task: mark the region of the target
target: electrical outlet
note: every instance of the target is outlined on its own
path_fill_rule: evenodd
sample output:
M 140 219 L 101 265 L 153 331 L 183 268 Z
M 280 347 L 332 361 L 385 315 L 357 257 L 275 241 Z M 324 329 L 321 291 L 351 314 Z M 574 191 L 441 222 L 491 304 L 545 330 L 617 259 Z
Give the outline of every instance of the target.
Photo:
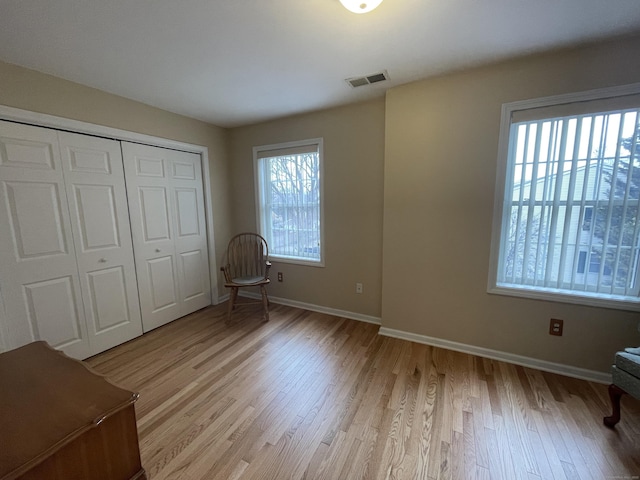
M 278 282 L 283 282 L 283 273 L 281 272 L 277 272 L 277 278 Z
M 356 283 L 356 293 L 358 294 L 362 294 L 363 292 L 363 284 L 361 283 Z
M 558 336 L 562 336 L 563 334 L 563 320 L 559 319 L 550 319 L 549 334 L 551 335 Z

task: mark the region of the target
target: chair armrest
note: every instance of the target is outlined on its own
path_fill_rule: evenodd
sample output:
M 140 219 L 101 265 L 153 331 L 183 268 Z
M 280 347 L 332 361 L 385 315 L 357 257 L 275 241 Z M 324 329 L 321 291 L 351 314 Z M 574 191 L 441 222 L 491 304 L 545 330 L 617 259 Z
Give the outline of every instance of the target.
M 220 271 L 223 272 L 225 279 L 226 282 L 231 282 L 231 278 L 229 268 L 231 267 L 228 265 L 225 266 L 220 268 Z
M 266 267 L 265 272 L 265 277 L 263 278 L 268 279 L 269 277 L 269 271 L 272 265 L 271 262 L 267 261 L 265 263 Z

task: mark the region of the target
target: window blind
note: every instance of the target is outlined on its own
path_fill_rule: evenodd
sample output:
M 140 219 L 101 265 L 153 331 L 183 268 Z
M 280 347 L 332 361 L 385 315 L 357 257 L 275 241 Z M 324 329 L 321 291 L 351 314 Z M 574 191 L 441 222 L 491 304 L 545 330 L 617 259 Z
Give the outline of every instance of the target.
M 321 227 L 321 179 L 320 156 L 321 141 L 317 140 L 306 142 L 301 142 L 294 145 L 282 145 L 254 150 L 258 170 L 260 225 L 261 232 L 267 239 L 273 256 L 306 262 L 317 263 L 322 262 L 321 249 L 322 232 Z
M 592 115 L 605 112 L 631 110 L 640 108 L 640 93 L 620 96 L 549 105 L 512 111 L 511 114 L 511 123 L 517 123 L 541 120 L 548 120 L 556 118 L 564 118 L 574 116 Z
M 637 297 L 640 289 L 638 279 L 640 220 L 639 214 L 640 172 L 638 139 L 640 112 L 640 94 L 613 101 L 609 99 L 530 109 L 512 112 L 508 172 L 499 278 L 502 284 L 538 287 L 568 291 L 580 291 L 608 295 Z
M 289 156 L 293 156 L 318 152 L 318 144 L 307 144 L 295 146 L 269 149 L 261 150 L 257 150 L 256 157 L 260 159 L 265 158 L 271 158 Z

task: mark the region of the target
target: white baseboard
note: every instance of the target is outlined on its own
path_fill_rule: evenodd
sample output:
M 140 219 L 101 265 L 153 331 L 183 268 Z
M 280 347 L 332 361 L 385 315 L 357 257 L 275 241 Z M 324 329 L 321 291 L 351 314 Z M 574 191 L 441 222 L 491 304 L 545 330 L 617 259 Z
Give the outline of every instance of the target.
M 378 317 L 326 307 L 288 299 L 276 297 L 269 295 L 269 301 L 273 303 L 304 309 L 312 311 L 360 321 L 380 325 L 382 320 Z M 252 292 L 240 292 L 238 296 L 243 296 L 248 298 L 257 299 L 261 298 L 259 294 Z M 228 299 L 228 294 L 218 299 L 221 301 Z
M 476 346 L 383 327 L 381 326 L 378 333 L 381 335 L 401 339 L 492 359 L 580 379 L 603 384 L 610 384 L 612 380 L 611 374 L 547 361 L 538 359 Z M 381 318 L 287 299 L 269 296 L 270 302 L 294 307 L 374 324 L 381 325 Z M 260 295 L 253 292 L 239 292 L 240 296 L 255 299 L 260 299 Z M 227 301 L 230 295 L 226 294 L 218 298 L 219 303 Z
M 217 305 L 226 301 L 229 299 L 229 293 L 222 295 L 218 297 L 217 301 L 218 302 L 214 304 Z
M 610 384 L 612 380 L 611 375 L 607 373 L 585 369 L 514 354 L 437 338 L 412 333 L 383 327 L 379 328 L 379 334 L 391 337 L 443 348 L 523 366 L 553 373 L 604 384 Z

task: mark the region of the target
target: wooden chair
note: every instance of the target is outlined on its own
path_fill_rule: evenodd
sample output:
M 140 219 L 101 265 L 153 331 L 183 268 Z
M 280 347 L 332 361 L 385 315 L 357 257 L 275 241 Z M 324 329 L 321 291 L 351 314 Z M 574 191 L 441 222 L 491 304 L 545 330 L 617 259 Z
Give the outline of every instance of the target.
M 225 278 L 225 287 L 230 288 L 230 296 L 228 306 L 228 321 L 231 317 L 232 312 L 236 306 L 251 304 L 256 302 L 244 302 L 240 304 L 236 304 L 239 288 L 246 287 L 260 287 L 263 309 L 263 321 L 269 321 L 269 302 L 265 286 L 270 283 L 269 276 L 269 271 L 271 264 L 268 259 L 268 246 L 266 240 L 260 235 L 253 233 L 242 233 L 233 237 L 228 244 L 224 265 L 221 269 Z

